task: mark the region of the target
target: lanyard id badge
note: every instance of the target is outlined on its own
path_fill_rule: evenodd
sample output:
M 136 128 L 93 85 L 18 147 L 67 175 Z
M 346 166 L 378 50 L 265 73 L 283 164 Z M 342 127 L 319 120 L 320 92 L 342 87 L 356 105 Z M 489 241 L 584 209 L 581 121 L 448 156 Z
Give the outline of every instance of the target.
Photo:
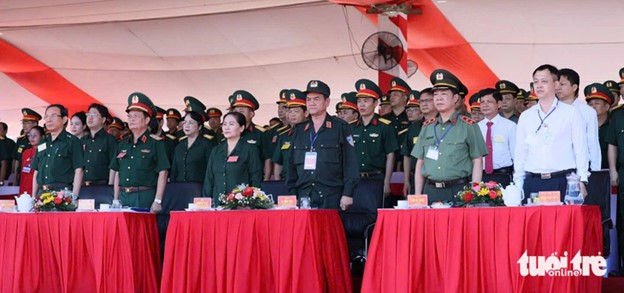
M 317 153 L 315 152 L 307 152 L 305 153 L 304 166 L 304 170 L 315 170 L 316 168 L 317 157 Z
M 439 152 L 437 147 L 435 146 L 429 146 L 426 153 L 426 158 L 427 158 L 438 161 Z

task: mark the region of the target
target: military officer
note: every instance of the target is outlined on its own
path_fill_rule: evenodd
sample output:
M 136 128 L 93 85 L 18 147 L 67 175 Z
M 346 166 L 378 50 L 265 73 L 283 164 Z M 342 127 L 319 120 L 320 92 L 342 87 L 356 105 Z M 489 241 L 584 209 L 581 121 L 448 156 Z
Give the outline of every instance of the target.
M 484 117 L 481 111 L 480 95 L 478 91 L 470 97 L 469 101 L 471 109 L 471 119 L 478 123 L 479 122 L 484 119 Z
M 45 122 L 48 133 L 37 147 L 37 152 L 30 167 L 35 170 L 33 184 L 33 194 L 40 194 L 45 191 L 57 191 L 67 187 L 71 189 L 73 194 L 78 195 L 82 184 L 84 162 L 83 147 L 78 138 L 70 134 L 64 129 L 68 119 L 68 111 L 63 105 L 57 104 L 52 104 L 47 107 L 45 113 Z
M 204 122 L 208 119 L 208 115 L 203 104 L 197 100 L 186 102 L 183 130 L 186 135 L 181 138 L 174 151 L 170 177 L 171 181 L 186 182 L 201 182 L 204 180 L 207 166 L 212 150 L 217 144 L 216 138 L 206 133 L 202 134 Z
M 526 108 L 525 107 L 526 98 L 528 95 L 527 91 L 523 89 L 519 88 L 517 93 L 516 96 L 516 102 L 515 109 L 519 116 Z
M 311 118 L 305 122 L 296 126 L 293 132 L 290 155 L 288 159 L 286 184 L 290 192 L 300 197 L 310 197 L 312 207 L 330 208 L 346 210 L 353 202 L 352 198 L 354 189 L 359 179 L 357 161 L 353 145 L 353 138 L 346 123 L 342 120 L 328 115 L 327 110 L 330 104 L 330 88 L 320 80 L 312 80 L 307 83 L 306 98 L 306 106 Z
M 276 101 L 278 112 L 278 117 L 280 121 L 276 126 L 277 128 L 275 129 L 279 129 L 285 125 L 289 124 L 287 116 L 287 109 L 288 111 L 287 104 L 288 100 L 286 96 L 288 91 L 288 89 L 283 89 L 279 92 L 279 96 L 278 101 Z
M 420 96 L 418 99 L 420 107 L 421 112 L 423 115 L 423 121 L 426 121 L 436 117 L 438 113 L 434 105 L 432 88 L 428 87 L 420 91 Z M 410 151 L 411 153 L 411 148 Z
M 496 88 L 502 96 L 501 110 L 500 114 L 501 116 L 510 120 L 517 124 L 519 116 L 515 109 L 516 107 L 516 96 L 518 92 L 518 87 L 513 83 L 509 81 L 505 80 L 499 80 L 495 86 Z
M 390 98 L 391 112 L 381 116 L 386 119 L 390 121 L 395 130 L 395 133 L 407 128 L 409 124 L 405 111 L 407 100 L 407 96 L 411 89 L 407 83 L 398 77 L 391 78 L 390 87 L 388 94 Z
M 357 106 L 357 101 L 356 92 L 349 92 L 342 95 L 341 109 L 342 115 L 342 120 L 348 123 L 356 120 L 360 117 Z
M 173 108 L 170 108 L 166 110 L 166 122 L 168 130 L 166 134 L 170 134 L 169 138 L 176 140 L 185 135 L 184 134 L 183 132 L 180 128 L 180 124 L 182 120 L 182 118 L 181 114 L 177 109 Z
M 454 196 L 469 182 L 480 182 L 482 178 L 482 157 L 487 154 L 484 141 L 477 124 L 471 119 L 458 113 L 455 108 L 459 95 L 459 86 L 461 82 L 451 73 L 442 69 L 437 69 L 431 74 L 430 78 L 433 88 L 435 105 L 439 113 L 437 117 L 424 122 L 418 139 L 412 151 L 412 156 L 418 159 L 415 168 L 415 194 L 428 194 L 429 203 L 440 201 L 454 201 Z
M 276 103 L 278 106 L 278 119 L 273 118 L 272 121 L 279 120 L 279 122 L 272 124 L 267 128 L 266 135 L 270 140 L 270 147 L 271 157 L 272 157 L 277 147 L 278 138 L 281 132 L 285 131 L 289 126 L 290 128 L 287 116 L 287 102 L 288 100 L 286 96 L 288 91 L 286 88 L 280 91 L 278 100 Z
M 126 111 L 128 115 L 128 125 L 131 132 L 129 137 L 119 143 L 116 156 L 109 167 L 116 172 L 114 180 L 114 199 L 120 199 L 123 205 L 134 207 L 148 208 L 153 212 L 161 212 L 162 197 L 167 183 L 168 170 L 170 165 L 165 152 L 164 144 L 161 138 L 150 134 L 148 127 L 150 120 L 155 118 L 155 109 L 151 100 L 142 93 L 136 92 L 129 96 Z
M 19 182 L 19 177 L 21 173 L 21 169 L 22 153 L 31 147 L 29 140 L 27 135 L 33 127 L 38 125 L 39 120 L 43 117 L 34 110 L 27 108 L 21 108 L 23 116 L 22 121 L 22 127 L 23 133 L 17 138 L 15 148 L 12 152 L 12 174 L 15 174 L 16 178 L 16 182 Z
M 173 134 L 170 132 L 165 132 L 162 127 L 164 126 L 164 118 L 166 113 L 169 113 L 164 109 L 158 106 L 154 106 L 156 111 L 155 120 L 151 120 L 150 123 L 153 124 L 153 130 L 150 126 L 150 132 L 155 135 L 161 138 L 164 144 L 168 160 L 171 162 L 175 148 L 178 143 L 178 139 L 177 134 Z
M 399 150 L 396 133 L 391 121 L 384 118 L 379 117 L 374 111 L 382 94 L 378 86 L 373 82 L 367 79 L 361 79 L 356 82 L 355 86 L 357 90 L 357 100 L 358 110 L 361 116 L 359 119 L 350 123 L 350 129 L 352 133 L 355 145 L 355 151 L 361 178 L 379 179 L 384 181 L 384 195 L 390 194 L 390 181 L 395 161 L 395 152 Z M 391 99 L 399 99 L 392 97 L 397 90 L 391 89 Z M 403 111 L 400 115 L 405 115 L 403 107 Z M 398 119 L 397 122 L 403 124 Z
M 584 92 L 588 93 L 585 99 L 588 105 L 596 111 L 597 115 L 599 129 L 598 130 L 598 136 L 601 154 L 601 169 L 609 169 L 608 158 L 608 144 L 606 137 L 610 129 L 609 118 L 609 111 L 610 107 L 613 102 L 613 96 L 612 96 L 609 88 L 598 83 L 587 85 Z
M 413 170 L 415 169 L 416 159 L 411 158 L 410 154 L 417 140 L 421 130 L 423 121 L 416 115 L 415 109 L 420 108 L 419 100 L 421 94 L 419 91 L 411 90 L 408 96 L 408 101 L 406 107 L 406 113 L 410 122 L 410 126 L 401 133 L 398 134 L 405 137 L 402 141 L 400 150 L 403 157 L 404 175 L 404 185 L 403 194 L 406 195 L 413 193 L 414 189 L 414 181 Z
M 342 107 L 342 102 L 338 102 L 338 104 L 337 102 L 335 106 L 336 116 L 337 118 L 345 120 L 342 118 L 341 105 Z
M 619 72 L 620 81 L 618 83 L 619 86 L 620 96 L 624 97 L 624 68 L 621 68 Z M 619 99 L 618 101 L 614 101 L 614 103 L 612 104 L 618 105 L 619 103 Z
M 101 104 L 94 103 L 90 105 L 86 114 L 87 118 L 87 124 L 89 131 L 81 140 L 84 151 L 84 159 L 85 163 L 83 184 L 84 186 L 113 184 L 114 172 L 109 169 L 109 165 L 116 155 L 117 147 L 117 142 L 114 137 L 106 132 L 104 128 L 104 124 L 109 115 L 108 108 Z
M 617 82 L 616 82 L 612 80 L 608 80 L 603 83 L 604 87 L 605 86 L 609 89 L 610 93 L 612 96 L 613 103 L 613 108 L 612 110 L 621 108 L 621 105 L 619 105 L 620 97 L 620 87 Z
M 298 90 L 290 90 L 286 92 L 287 102 L 287 117 L 289 124 L 284 128 L 280 129 L 277 146 L 275 149 L 272 159 L 275 165 L 273 171 L 275 180 L 282 180 L 286 178 L 286 168 L 284 168 L 284 164 L 288 162 L 288 159 L 292 142 L 293 127 L 303 122 L 307 119 L 306 96 L 304 93 Z
M 457 101 L 455 109 L 458 113 L 467 117 L 471 117 L 471 115 L 468 111 L 467 106 L 466 108 L 465 97 L 466 97 L 468 93 L 468 89 L 467 88 L 461 81 L 458 87 L 458 93 L 460 97 L 461 98 Z
M 525 105 L 525 109 L 528 109 L 537 104 L 539 100 L 536 95 L 535 91 L 531 91 L 527 97 L 526 98 Z
M 271 137 L 267 137 L 266 129 L 253 123 L 253 118 L 255 115 L 255 111 L 259 109 L 259 104 L 255 97 L 249 92 L 243 90 L 239 90 L 233 93 L 230 106 L 234 112 L 238 112 L 244 115 L 246 119 L 246 125 L 245 130 L 242 134 L 241 139 L 247 143 L 258 147 L 264 166 L 264 180 L 270 180 L 272 173 L 272 165 L 271 158 L 274 150 L 271 147 Z
M 216 141 L 219 142 L 223 139 L 222 133 L 221 122 L 222 113 L 220 109 L 216 108 L 212 107 L 214 108 L 207 108 L 206 112 L 209 118 L 208 121 L 207 135 L 208 134 L 215 137 Z
M 0 159 L 1 163 L 0 172 L 0 186 L 4 185 L 4 180 L 8 179 L 12 169 L 12 155 L 16 145 L 14 141 L 6 136 L 8 130 L 8 126 L 5 122 L 0 122 Z
M 380 99 L 379 110 L 379 115 L 382 116 L 386 115 L 392 112 L 392 108 L 390 102 L 390 96 L 384 93 Z
M 113 117 L 109 126 L 108 127 L 108 133 L 114 137 L 117 141 L 121 140 L 122 131 L 124 127 L 123 121 L 119 118 L 115 117 Z

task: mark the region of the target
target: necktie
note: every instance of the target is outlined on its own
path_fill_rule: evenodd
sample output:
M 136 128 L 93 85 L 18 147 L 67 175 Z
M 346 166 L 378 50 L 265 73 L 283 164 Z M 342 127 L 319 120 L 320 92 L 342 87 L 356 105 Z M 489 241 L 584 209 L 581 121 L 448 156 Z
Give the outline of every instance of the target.
M 486 174 L 492 174 L 494 168 L 493 167 L 493 155 L 492 138 L 491 127 L 494 123 L 490 121 L 486 123 L 487 127 L 486 140 L 486 145 L 488 153 L 485 158 L 485 170 Z

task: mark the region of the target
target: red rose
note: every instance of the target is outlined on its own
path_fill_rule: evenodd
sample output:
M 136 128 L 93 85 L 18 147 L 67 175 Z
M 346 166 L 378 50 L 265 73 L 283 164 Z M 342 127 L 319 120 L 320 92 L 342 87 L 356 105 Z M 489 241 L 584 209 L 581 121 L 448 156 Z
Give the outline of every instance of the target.
M 54 202 L 56 205 L 61 204 L 62 202 L 62 198 L 58 197 L 55 197 Z
M 69 197 L 67 197 L 63 199 L 66 203 L 71 203 L 72 201 L 73 200 Z
M 250 197 L 252 196 L 254 191 L 253 192 L 253 188 L 249 187 L 246 187 L 242 193 L 242 195 L 246 197 Z
M 474 187 L 481 185 L 477 182 L 473 182 L 472 185 Z
M 227 196 L 227 201 L 232 201 L 234 199 L 234 195 L 235 194 L 231 193 Z
M 497 192 L 493 190 L 492 189 L 489 193 L 489 197 L 492 199 L 495 199 L 497 196 Z
M 36 199 L 36 201 L 39 201 L 40 200 L 40 196 L 37 196 Z
M 471 193 L 466 193 L 464 197 L 464 201 L 467 202 L 471 201 L 473 199 L 474 195 Z

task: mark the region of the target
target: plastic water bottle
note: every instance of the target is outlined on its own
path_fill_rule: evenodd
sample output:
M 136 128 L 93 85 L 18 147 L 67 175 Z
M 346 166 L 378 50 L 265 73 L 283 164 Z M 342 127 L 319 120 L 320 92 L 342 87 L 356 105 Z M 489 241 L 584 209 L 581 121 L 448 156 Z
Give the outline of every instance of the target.
M 567 181 L 567 185 L 566 192 L 564 200 L 565 200 L 566 204 L 571 205 L 580 205 L 584 203 L 584 198 L 580 191 L 580 176 L 573 172 L 566 176 Z

